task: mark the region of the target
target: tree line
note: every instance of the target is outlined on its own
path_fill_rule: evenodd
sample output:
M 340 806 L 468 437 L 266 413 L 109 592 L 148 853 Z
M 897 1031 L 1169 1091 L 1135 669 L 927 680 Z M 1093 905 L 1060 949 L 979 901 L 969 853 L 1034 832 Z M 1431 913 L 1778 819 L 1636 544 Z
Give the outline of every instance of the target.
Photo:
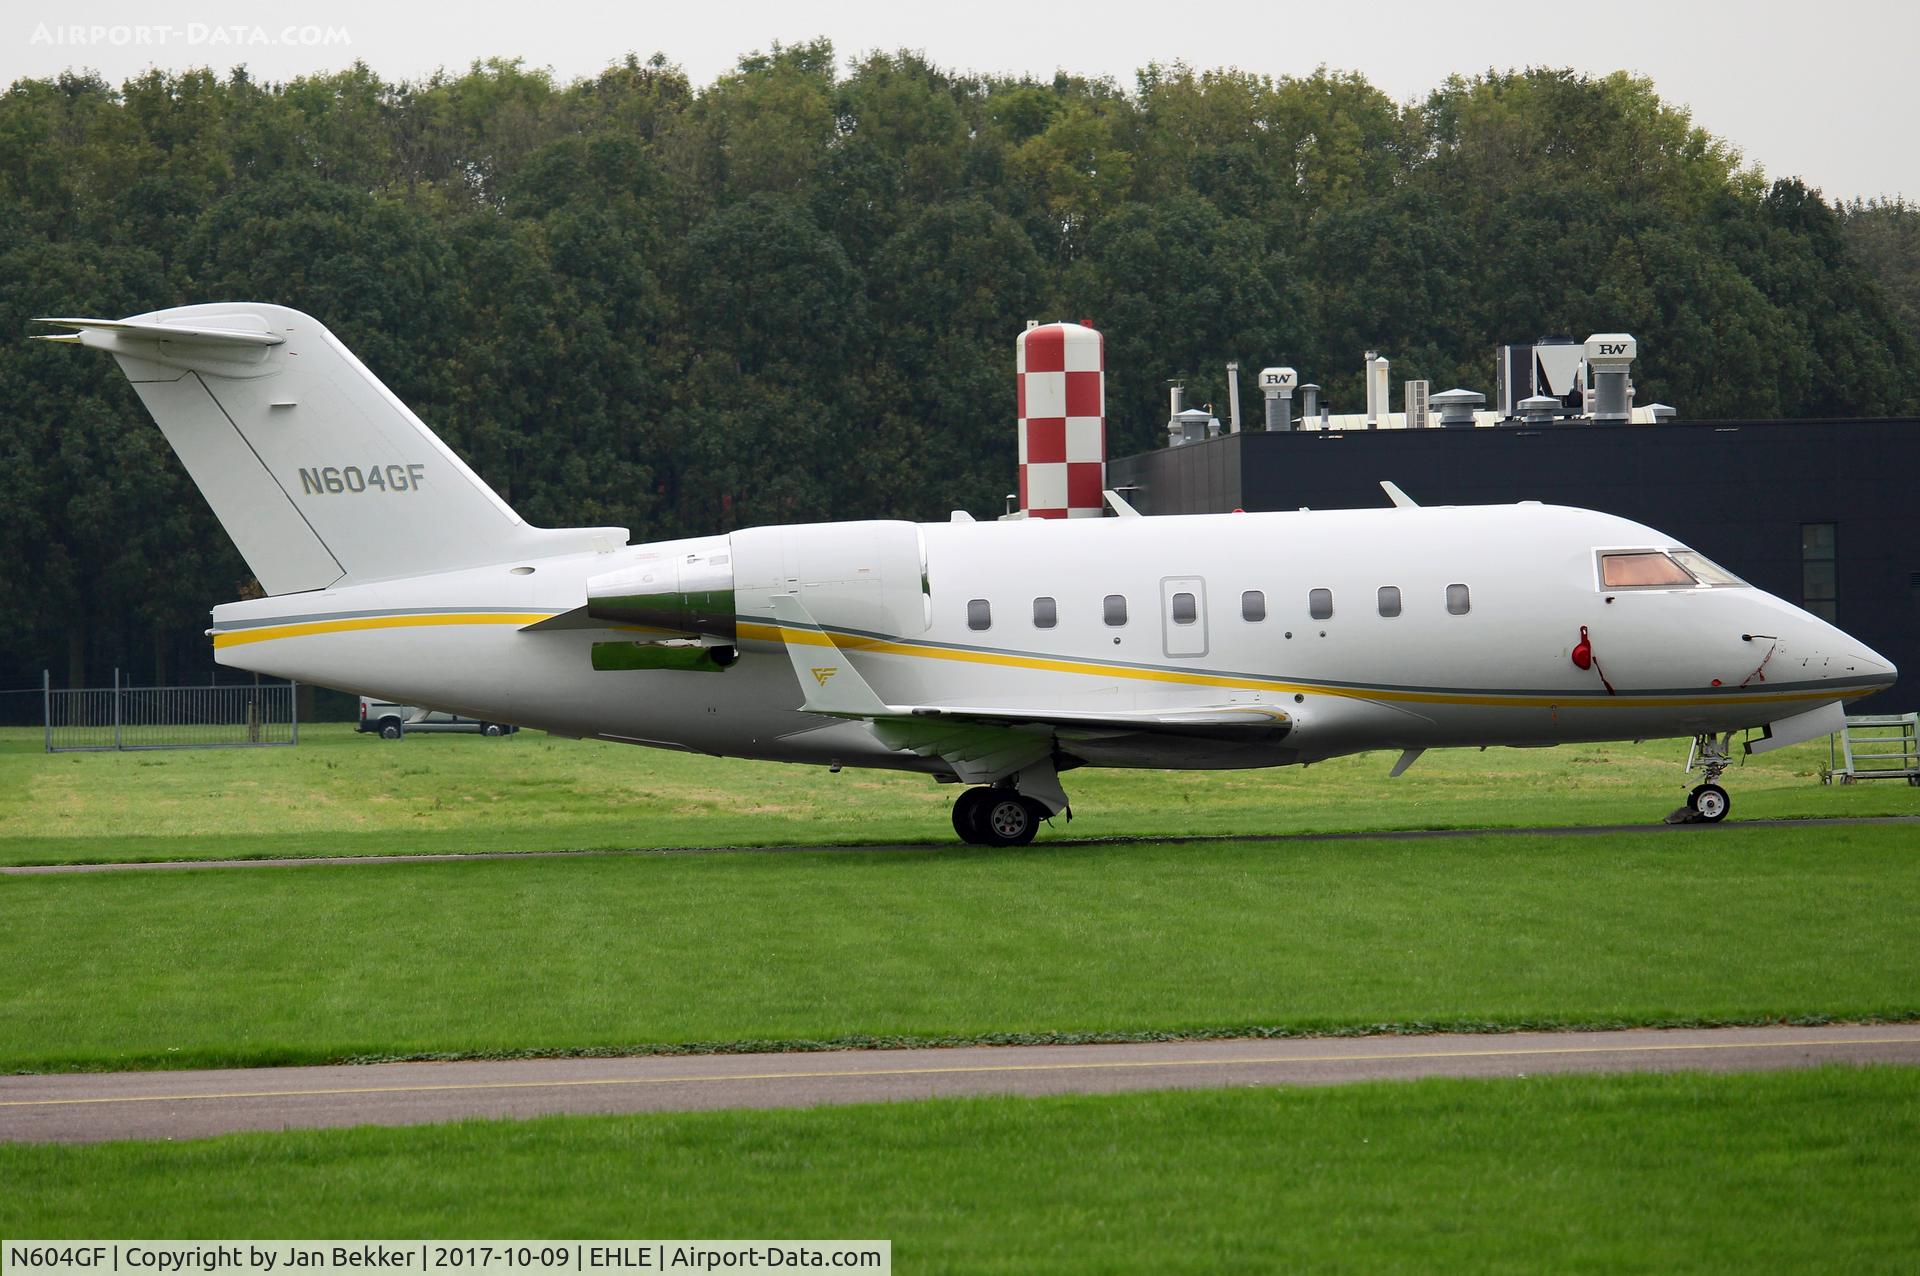
M 1224 399 L 1224 362 L 1293 364 L 1342 412 L 1361 403 L 1360 355 L 1377 348 L 1401 375 L 1491 392 L 1496 342 L 1621 329 L 1639 337 L 1638 390 L 1698 418 L 1887 415 L 1920 411 L 1920 260 L 1912 205 L 1833 205 L 1794 179 L 1770 182 L 1638 78 L 1540 70 L 1450 78 L 1423 101 L 1399 105 L 1354 73 L 1283 77 L 1150 65 L 1131 86 L 1063 73 L 1047 80 L 954 74 L 911 52 L 842 61 L 820 40 L 752 55 L 705 87 L 656 54 L 569 83 L 508 60 L 413 82 L 387 82 L 366 66 L 272 85 L 236 71 L 153 72 L 117 86 L 82 72 L 16 83 L 0 99 L 0 583 L 11 623 L 0 638 L 0 686 L 35 684 L 42 666 L 77 684 L 119 663 L 141 678 L 204 677 L 206 608 L 249 590 L 248 573 L 111 361 L 23 340 L 36 314 L 118 316 L 209 299 L 272 300 L 314 313 L 534 524 L 625 525 L 647 540 L 791 520 L 997 512 L 1014 475 L 1012 344 L 1027 319 L 1089 319 L 1107 335 L 1111 450 L 1140 451 L 1160 438 L 1167 378 L 1184 377 L 1195 400 Z

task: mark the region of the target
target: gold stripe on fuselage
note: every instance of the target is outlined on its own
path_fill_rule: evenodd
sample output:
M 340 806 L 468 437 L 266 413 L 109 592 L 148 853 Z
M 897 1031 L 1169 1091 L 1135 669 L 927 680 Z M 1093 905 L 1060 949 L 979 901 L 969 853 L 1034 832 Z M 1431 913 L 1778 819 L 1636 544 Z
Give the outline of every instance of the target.
M 555 612 L 518 613 L 474 612 L 470 613 L 438 613 L 347 618 L 304 622 L 216 632 L 213 636 L 214 648 L 221 649 L 262 641 L 376 629 L 426 627 L 446 625 L 510 624 L 522 626 L 549 619 Z
M 982 649 L 947 647 L 855 634 L 798 629 L 776 624 L 741 621 L 737 625 L 739 637 L 763 642 L 821 646 L 843 651 L 969 663 L 1076 675 L 1226 689 L 1321 695 L 1389 702 L 1489 707 L 1572 708 L 1684 707 L 1736 704 L 1816 702 L 1853 699 L 1869 693 L 1867 688 L 1735 692 L 1708 696 L 1590 695 L 1540 696 L 1493 692 L 1478 693 L 1315 684 L 1241 674 L 1227 675 L 1028 655 Z M 472 612 L 343 618 L 215 632 L 215 649 L 262 641 L 378 629 L 463 625 L 510 624 L 520 628 L 559 613 Z
M 980 649 L 939 647 L 895 640 L 741 622 L 739 636 L 773 643 L 790 642 L 833 647 L 844 651 L 938 659 L 1092 676 L 1233 689 L 1324 695 L 1374 701 L 1504 707 L 1581 708 L 1655 707 L 1828 701 L 1865 696 L 1869 689 L 1757 692 L 1696 697 L 1636 694 L 1535 696 L 1493 692 L 1476 693 L 1298 683 L 1252 675 L 1223 675 L 1021 655 Z

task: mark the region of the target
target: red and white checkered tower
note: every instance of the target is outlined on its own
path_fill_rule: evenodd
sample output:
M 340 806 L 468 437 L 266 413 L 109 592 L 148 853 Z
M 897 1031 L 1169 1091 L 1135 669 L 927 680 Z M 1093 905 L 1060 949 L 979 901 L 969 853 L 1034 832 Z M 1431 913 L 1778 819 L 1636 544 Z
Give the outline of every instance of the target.
M 1029 327 L 1016 341 L 1016 363 L 1020 508 L 1031 518 L 1098 517 L 1102 516 L 1106 441 L 1104 419 L 1104 340 L 1098 331 L 1083 325 L 1063 322 Z

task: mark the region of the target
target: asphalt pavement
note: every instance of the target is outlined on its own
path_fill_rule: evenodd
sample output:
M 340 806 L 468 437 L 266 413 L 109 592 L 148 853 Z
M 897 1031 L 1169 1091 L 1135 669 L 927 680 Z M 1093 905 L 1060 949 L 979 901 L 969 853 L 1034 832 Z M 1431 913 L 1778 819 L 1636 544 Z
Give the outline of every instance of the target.
M 992 1047 L 388 1064 L 194 1071 L 0 1076 L 0 1142 L 93 1142 L 118 1139 L 188 1139 L 241 1131 L 431 1123 L 467 1118 L 520 1118 L 554 1114 L 612 1114 L 738 1108 L 789 1108 L 981 1095 L 1093 1094 L 1156 1089 L 1323 1085 L 1430 1077 L 1510 1078 L 1543 1074 L 1755 1070 L 1842 1064 L 1920 1064 L 1920 1023 L 1554 1033 L 1219 1040 L 1064 1046 Z

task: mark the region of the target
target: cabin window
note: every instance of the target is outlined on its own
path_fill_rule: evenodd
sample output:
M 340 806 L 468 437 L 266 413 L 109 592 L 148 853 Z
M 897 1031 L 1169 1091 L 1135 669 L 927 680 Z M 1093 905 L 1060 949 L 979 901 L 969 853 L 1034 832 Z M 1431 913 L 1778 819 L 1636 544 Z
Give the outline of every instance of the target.
M 1398 587 L 1387 586 L 1379 588 L 1377 595 L 1379 615 L 1383 617 L 1398 617 L 1402 612 L 1401 593 Z
M 983 599 L 973 599 L 967 603 L 967 623 L 970 630 L 981 631 L 989 629 L 991 625 L 990 601 Z
M 1448 612 L 1453 615 L 1466 615 L 1471 609 L 1471 601 L 1469 587 L 1461 582 L 1447 585 L 1446 592 L 1446 603 Z
M 1830 622 L 1837 620 L 1837 525 L 1833 523 L 1802 524 L 1802 605 L 1805 610 Z
M 1332 592 L 1325 588 L 1316 588 L 1309 591 L 1309 607 L 1311 619 L 1320 620 L 1329 619 L 1333 614 Z
M 1049 629 L 1057 625 L 1057 608 L 1055 598 L 1043 596 L 1033 599 L 1033 623 L 1036 628 Z
M 1241 610 L 1243 620 L 1249 622 L 1263 622 L 1266 616 L 1266 604 L 1263 590 L 1250 590 L 1242 593 Z
M 1123 595 L 1106 595 L 1103 601 L 1103 614 L 1105 625 L 1112 627 L 1127 625 L 1127 602 Z
M 1653 551 L 1623 553 L 1607 553 L 1601 555 L 1602 584 L 1608 589 L 1692 587 L 1698 582 L 1667 554 Z
M 1191 625 L 1197 621 L 1197 607 L 1195 595 L 1189 592 L 1176 592 L 1171 599 L 1171 616 L 1173 623 L 1180 625 Z

